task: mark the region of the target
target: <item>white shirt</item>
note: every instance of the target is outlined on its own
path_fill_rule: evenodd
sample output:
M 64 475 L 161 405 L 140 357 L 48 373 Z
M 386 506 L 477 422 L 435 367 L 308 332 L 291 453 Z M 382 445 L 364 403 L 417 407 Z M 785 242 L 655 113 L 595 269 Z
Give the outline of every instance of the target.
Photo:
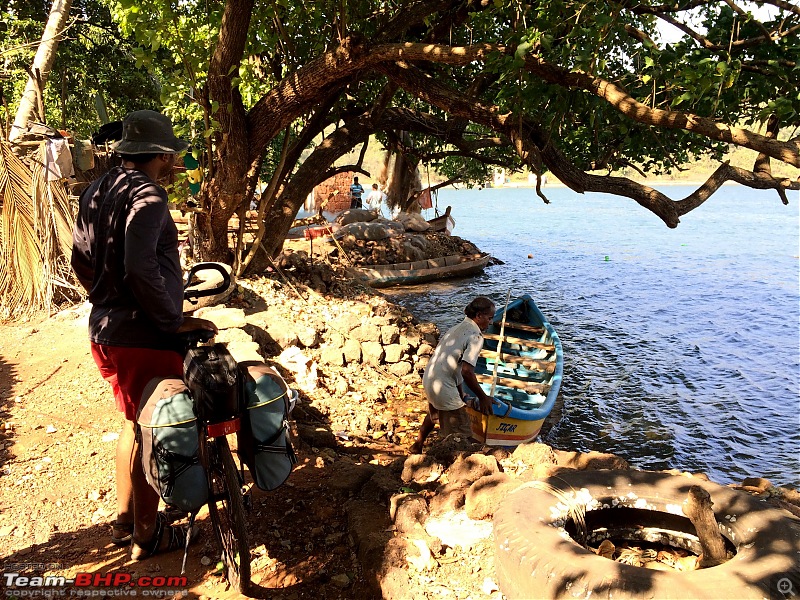
M 366 197 L 365 199 L 367 203 L 371 208 L 375 208 L 380 209 L 382 202 L 387 199 L 387 195 L 383 192 L 373 189 Z
M 441 338 L 425 370 L 423 378 L 423 385 L 427 398 L 432 405 L 439 410 L 456 410 L 465 405 L 456 387 L 464 382 L 461 371 L 461 362 L 466 362 L 475 367 L 483 345 L 483 337 L 479 328 L 472 319 L 466 317 L 463 321 L 446 332 Z

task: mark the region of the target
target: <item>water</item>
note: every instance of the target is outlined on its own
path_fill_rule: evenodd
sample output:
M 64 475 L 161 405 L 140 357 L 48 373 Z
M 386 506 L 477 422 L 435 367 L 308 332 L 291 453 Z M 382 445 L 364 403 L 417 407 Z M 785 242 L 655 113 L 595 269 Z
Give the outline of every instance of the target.
M 614 452 L 640 468 L 703 471 L 720 483 L 737 482 L 748 476 L 765 476 L 776 484 L 800 487 L 800 288 L 800 219 L 797 195 L 792 191 L 790 206 L 783 206 L 775 193 L 761 192 L 726 185 L 701 207 L 683 217 L 677 229 L 668 229 L 659 219 L 631 200 L 598 194 L 579 195 L 563 188 L 545 189 L 552 204 L 544 205 L 531 189 L 441 190 L 437 201 L 441 210 L 452 204 L 457 234 L 507 263 L 489 268 L 480 277 L 388 291 L 392 298 L 444 330 L 463 318 L 462 308 L 476 295 L 488 295 L 501 307 L 510 286 L 513 296 L 529 292 L 557 330 L 564 345 L 563 418 L 544 441 L 568 450 Z M 667 186 L 662 189 L 672 198 L 682 198 L 693 190 L 682 186 Z

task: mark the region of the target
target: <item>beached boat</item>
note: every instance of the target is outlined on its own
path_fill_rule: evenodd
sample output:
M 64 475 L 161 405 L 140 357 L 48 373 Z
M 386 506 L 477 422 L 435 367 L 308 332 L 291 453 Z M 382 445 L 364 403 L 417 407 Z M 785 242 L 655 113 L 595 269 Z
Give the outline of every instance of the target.
M 451 206 L 448 206 L 443 215 L 434 218 L 427 221 L 431 226 L 430 231 L 445 233 L 449 236 L 455 226 L 455 222 L 451 215 Z
M 482 272 L 492 257 L 487 253 L 470 255 L 454 255 L 411 262 L 382 265 L 363 266 L 354 269 L 356 276 L 372 287 L 387 287 L 395 285 L 413 285 L 448 278 L 469 276 Z
M 503 309 L 498 310 L 492 323 L 484 334 L 484 344 L 475 372 L 479 383 L 486 393 L 491 395 L 494 367 L 497 362 L 497 376 L 494 397 L 498 402 L 493 408 L 494 415 L 485 415 L 468 406 L 474 439 L 489 445 L 513 446 L 534 440 L 554 405 L 561 383 L 563 368 L 563 350 L 557 334 L 530 296 L 525 295 L 509 303 L 502 340 L 500 336 Z M 498 360 L 498 344 L 501 353 Z

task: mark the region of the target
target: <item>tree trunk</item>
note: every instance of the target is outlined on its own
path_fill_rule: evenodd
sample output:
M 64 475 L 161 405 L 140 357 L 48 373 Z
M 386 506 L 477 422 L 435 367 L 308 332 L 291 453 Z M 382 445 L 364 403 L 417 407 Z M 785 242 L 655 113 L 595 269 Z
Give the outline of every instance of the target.
M 19 105 L 9 137 L 10 142 L 16 141 L 24 133 L 29 121 L 34 118 L 39 94 L 44 95 L 44 87 L 54 62 L 60 38 L 68 18 L 72 0 L 53 0 L 47 23 L 46 25 L 31 68 L 31 75 L 28 80 Z M 41 90 L 37 81 L 37 73 L 41 84 Z M 40 116 L 44 119 L 44 115 Z

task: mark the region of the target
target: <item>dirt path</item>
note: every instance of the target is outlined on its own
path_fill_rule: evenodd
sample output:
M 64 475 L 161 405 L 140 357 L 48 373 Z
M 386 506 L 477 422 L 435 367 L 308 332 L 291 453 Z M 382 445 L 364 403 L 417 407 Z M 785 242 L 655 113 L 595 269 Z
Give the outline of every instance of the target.
M 0 481 L 0 556 L 6 573 L 15 564 L 47 565 L 47 569 L 28 569 L 39 574 L 73 576 L 79 572 L 129 571 L 132 575 L 177 575 L 180 571 L 181 553 L 172 553 L 139 563 L 128 562 L 127 551 L 111 544 L 109 522 L 115 518 L 113 455 L 121 418 L 114 408 L 108 384 L 101 380 L 89 353 L 84 323 L 67 313 L 34 325 L 0 327 Z M 254 595 L 277 597 L 372 597 L 372 593 L 364 582 L 348 538 L 347 523 L 337 507 L 340 501 L 328 488 L 328 463 L 300 449 L 300 464 L 288 484 L 272 494 L 255 491 L 253 512 L 250 517 L 254 579 L 263 588 Z M 217 554 L 205 512 L 199 518 L 203 536 L 190 550 L 187 574 L 189 597 L 233 598 L 222 577 L 214 574 Z

